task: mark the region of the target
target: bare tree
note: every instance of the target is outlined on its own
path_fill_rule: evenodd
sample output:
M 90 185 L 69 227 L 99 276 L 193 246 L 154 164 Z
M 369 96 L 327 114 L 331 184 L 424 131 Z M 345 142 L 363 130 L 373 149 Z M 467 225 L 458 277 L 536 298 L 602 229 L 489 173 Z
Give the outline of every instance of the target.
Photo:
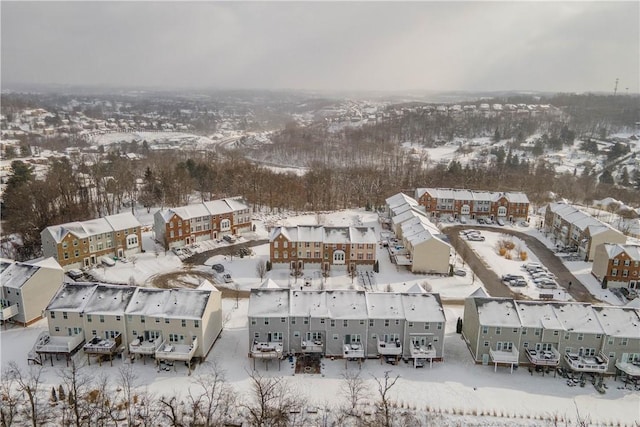
M 9 363 L 9 367 L 6 373 L 9 379 L 13 380 L 17 390 L 25 395 L 25 399 L 22 408 L 23 415 L 33 427 L 44 424 L 49 420 L 49 413 L 45 408 L 47 389 L 43 383 L 42 374 L 43 370 L 43 366 L 34 367 L 30 367 L 26 373 L 21 370 L 14 361 Z
M 2 375 L 0 382 L 0 400 L 3 404 L 0 404 L 0 425 L 3 427 L 9 427 L 17 421 L 18 414 L 20 406 L 24 403 L 23 394 L 17 391 L 17 384 L 14 377 L 11 372 L 11 369 L 7 369 Z
M 161 396 L 158 401 L 158 412 L 164 424 L 165 420 L 167 424 L 173 427 L 183 427 L 183 410 L 184 404 L 174 395 L 172 396 Z
M 71 410 L 72 422 L 76 427 L 80 427 L 83 423 L 82 420 L 88 418 L 89 413 L 86 404 L 86 399 L 89 389 L 91 381 L 90 377 L 72 360 L 69 368 L 60 371 L 60 376 L 67 389 L 69 409 Z
M 264 377 L 254 370 L 249 376 L 251 382 L 252 390 L 250 401 L 242 406 L 248 411 L 248 420 L 250 425 L 258 427 L 266 427 L 287 426 L 294 423 L 295 414 L 300 414 L 301 410 L 304 405 L 304 400 L 299 394 L 293 393 L 287 387 L 282 377 Z
M 119 379 L 118 386 L 122 389 L 124 403 L 127 413 L 127 419 L 130 425 L 135 425 L 134 417 L 136 406 L 138 403 L 138 396 L 133 394 L 136 386 L 137 376 L 134 372 L 132 365 L 126 364 L 119 367 Z
M 386 427 L 392 427 L 393 417 L 392 404 L 393 402 L 390 395 L 390 391 L 400 377 L 397 375 L 392 379 L 389 374 L 391 372 L 386 370 L 383 379 L 374 378 L 377 384 L 379 399 L 378 403 L 381 411 L 378 415 L 377 424 Z
M 345 371 L 342 375 L 343 381 L 341 387 L 341 393 L 346 399 L 349 405 L 344 410 L 349 416 L 358 416 L 359 412 L 357 408 L 368 398 L 369 390 L 364 380 L 360 375 L 360 371 L 355 372 L 349 371 Z
M 226 380 L 224 372 L 215 362 L 204 368 L 204 373 L 195 377 L 192 381 L 193 387 L 190 388 L 188 399 L 192 413 L 192 419 L 195 424 L 209 426 L 221 425 L 233 406 L 236 397 Z
M 261 280 L 264 279 L 265 276 L 267 272 L 267 268 L 266 261 L 261 260 L 257 263 L 256 268 L 256 272 L 258 276 Z

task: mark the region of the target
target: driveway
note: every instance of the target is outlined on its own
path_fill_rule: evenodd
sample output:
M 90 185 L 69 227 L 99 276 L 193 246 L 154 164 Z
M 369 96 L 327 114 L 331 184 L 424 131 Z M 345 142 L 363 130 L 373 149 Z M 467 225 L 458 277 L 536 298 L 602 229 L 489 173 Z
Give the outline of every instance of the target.
M 510 288 L 502 283 L 500 277 L 492 270 L 485 263 L 467 244 L 459 235 L 460 231 L 466 229 L 475 229 L 515 236 L 523 240 L 544 266 L 557 277 L 558 284 L 577 301 L 592 303 L 601 301 L 594 298 L 584 286 L 575 277 L 555 254 L 536 238 L 524 233 L 508 228 L 500 228 L 475 225 L 457 225 L 444 228 L 443 233 L 447 235 L 452 245 L 477 276 L 484 284 L 489 294 L 494 297 L 508 297 L 525 300 L 526 296 L 512 292 Z M 566 287 L 571 283 L 570 289 Z
M 260 240 L 252 240 L 231 245 L 224 246 L 194 254 L 184 259 L 183 258 L 183 263 L 198 265 L 203 265 L 208 258 L 217 255 L 228 255 L 231 253 L 236 253 L 240 247 L 253 247 L 269 243 L 269 239 L 262 239 Z

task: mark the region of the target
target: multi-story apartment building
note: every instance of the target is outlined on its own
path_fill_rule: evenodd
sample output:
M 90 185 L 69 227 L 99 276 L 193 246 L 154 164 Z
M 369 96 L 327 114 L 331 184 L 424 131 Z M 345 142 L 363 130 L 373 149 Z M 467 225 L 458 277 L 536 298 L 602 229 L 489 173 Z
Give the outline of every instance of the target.
M 0 319 L 2 323 L 9 321 L 26 326 L 42 318 L 42 312 L 62 284 L 64 276 L 64 272 L 61 266 L 51 257 L 34 263 L 24 263 L 5 260 L 0 260 Z
M 415 198 L 421 206 L 425 207 L 426 211 L 433 216 L 441 216 L 457 218 L 462 217 L 471 219 L 482 218 L 496 219 L 501 218 L 510 221 L 528 218 L 529 202 L 527 195 L 520 192 L 495 192 L 458 189 L 432 188 L 416 188 L 415 193 Z
M 205 280 L 197 289 L 154 289 L 95 283 L 65 283 L 51 300 L 45 311 L 49 321 L 49 330 L 39 336 L 35 348 L 35 355 L 29 355 L 36 361 L 40 355 L 62 355 L 68 358 L 82 347 L 90 361 L 90 356 L 107 356 L 111 357 L 120 353 L 128 353 L 131 357 L 153 355 L 157 361 L 184 361 L 188 364 L 194 358 L 204 358 L 222 330 L 221 293 Z
M 621 287 L 625 287 L 629 289 L 640 289 L 640 245 L 628 244 L 620 244 L 607 243 L 596 246 L 592 269 L 592 274 L 606 286 L 612 288 Z
M 508 298 L 472 297 L 465 301 L 463 325 L 463 337 L 477 363 L 507 364 L 513 366 L 520 364 L 542 367 L 553 367 L 562 366 L 575 372 L 614 375 L 617 363 L 637 363 L 640 358 L 636 350 L 640 340 L 639 315 L 638 309 L 627 307 L 601 307 L 583 303 L 517 301 Z M 510 354 L 501 354 L 506 348 Z
M 445 241 L 446 236 L 431 222 L 421 206 L 412 198 L 399 192 L 386 200 L 387 206 L 387 215 L 391 228 L 396 235 L 397 240 L 403 243 L 397 246 L 389 245 L 389 251 L 392 258 L 398 265 L 407 265 L 413 273 L 427 273 L 446 274 L 449 270 L 452 247 Z
M 154 225 L 155 239 L 167 249 L 189 245 L 203 240 L 218 239 L 230 234 L 238 234 L 251 230 L 250 210 L 248 206 L 237 197 L 210 201 L 196 204 L 157 211 L 154 215 Z
M 44 257 L 53 257 L 66 270 L 74 268 L 81 268 L 90 267 L 99 263 L 102 256 L 117 257 L 124 257 L 134 255 L 142 250 L 141 225 L 132 213 L 122 213 L 92 220 L 62 224 L 48 227 L 41 232 L 42 246 Z
M 550 233 L 556 241 L 557 245 L 576 249 L 580 257 L 591 262 L 594 258 L 596 249 L 600 244 L 607 243 L 626 243 L 626 237 L 619 231 L 570 205 L 563 203 L 551 203 L 546 207 L 545 214 L 545 232 Z
M 338 227 L 316 226 L 298 226 L 290 227 L 278 226 L 273 229 L 270 236 L 270 259 L 274 267 L 288 267 L 293 270 L 301 271 L 305 266 L 309 266 L 327 271 L 333 268 L 346 268 L 353 269 L 357 266 L 367 266 L 372 267 L 376 260 L 377 241 L 373 227 Z
M 361 361 L 367 358 L 385 357 L 397 360 L 401 358 L 412 361 L 418 367 L 428 360 L 443 360 L 445 319 L 439 295 L 422 292 L 394 293 L 378 293 L 346 290 L 316 291 L 281 289 L 274 286 L 263 286 L 252 290 L 249 302 L 249 357 L 279 359 L 285 354 L 315 354 Z

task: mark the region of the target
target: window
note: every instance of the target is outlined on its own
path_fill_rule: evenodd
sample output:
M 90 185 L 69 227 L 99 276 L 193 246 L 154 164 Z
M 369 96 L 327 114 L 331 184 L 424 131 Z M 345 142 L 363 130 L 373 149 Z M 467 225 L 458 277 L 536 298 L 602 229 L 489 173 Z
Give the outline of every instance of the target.
M 501 333 L 501 327 L 496 327 L 496 332 L 495 330 L 496 335 L 500 335 Z
M 489 347 L 489 343 L 490 345 L 489 341 L 484 341 L 484 347 Z
M 155 318 L 155 323 L 160 323 L 160 318 Z
M 620 265 L 619 264 L 619 260 L 618 259 L 614 259 L 613 261 L 613 265 L 616 266 Z
M 609 337 L 607 342 L 609 346 L 610 345 L 613 345 L 614 343 L 614 339 L 613 337 Z
M 104 315 L 100 315 L 99 318 L 100 323 L 104 323 L 105 321 Z
M 624 266 L 630 266 L 630 260 L 628 259 L 624 261 Z
M 145 318 L 144 316 L 140 316 L 140 321 L 141 323 L 145 323 Z
M 55 328 L 55 332 L 60 332 L 60 327 L 56 326 Z
M 538 328 L 537 327 L 534 331 L 534 335 L 537 336 L 541 335 L 540 334 L 540 329 Z
M 309 323 L 309 319 L 310 318 L 306 317 L 304 318 L 303 319 L 303 324 L 308 325 Z
M 320 318 L 320 324 L 325 324 L 325 319 L 324 318 Z
M 292 318 L 291 319 L 291 324 L 294 325 L 296 324 L 296 318 L 294 317 Z
M 348 327 L 348 320 L 343 320 L 343 327 L 346 327 L 344 328 Z
M 400 322 L 400 320 L 399 319 L 395 319 L 395 325 L 398 326 Z
M 412 322 L 408 322 L 408 327 L 412 328 L 414 325 L 414 323 Z
M 384 325 L 385 327 L 389 327 L 390 325 L 390 321 L 389 319 L 385 319 L 384 321 Z
M 330 325 L 331 327 L 335 327 L 335 320 L 333 319 L 330 320 Z
M 258 340 L 260 337 L 260 333 L 258 332 L 254 332 L 254 339 Z
M 513 328 L 512 332 L 515 334 L 516 333 L 518 333 L 518 328 Z
M 578 333 L 577 340 L 582 341 L 584 337 L 584 334 L 582 333 Z
M 528 348 L 529 347 L 529 343 L 528 342 L 524 342 L 523 345 L 524 348 Z
M 256 324 L 256 320 L 257 319 L 253 318 L 251 320 L 251 325 L 255 325 Z
M 182 319 L 181 321 L 181 325 L 183 328 L 186 327 L 186 319 Z
M 437 324 L 437 328 L 438 330 L 442 330 L 443 324 L 442 322 L 438 322 Z
M 68 319 L 68 314 L 67 312 L 63 312 L 63 319 Z
M 618 270 L 616 269 L 612 269 L 611 271 L 611 275 L 613 276 L 617 276 Z
M 334 340 L 338 340 L 339 339 L 339 335 L 337 334 L 333 334 L 333 338 Z
M 622 338 L 621 341 L 621 345 L 623 346 L 627 346 L 628 344 L 628 338 Z
M 281 317 L 281 323 L 285 323 L 286 322 L 286 318 L 285 317 Z
M 165 319 L 164 323 L 167 324 L 171 323 L 170 322 L 170 319 L 169 318 L 165 318 Z
M 558 330 L 554 330 L 553 333 L 554 336 L 558 336 L 559 335 L 559 331 Z
M 272 332 L 271 335 L 271 341 L 274 342 L 282 342 L 283 340 L 283 336 L 282 332 Z
M 269 325 L 269 318 L 264 318 L 264 325 Z
M 430 323 L 426 322 L 425 321 L 424 328 L 425 330 L 429 330 L 430 328 Z
M 278 241 L 274 241 L 273 246 L 274 248 L 278 248 Z
M 374 327 L 375 321 L 372 319 L 370 319 L 369 322 L 369 327 Z
M 487 326 L 483 326 L 482 329 L 482 333 L 484 334 L 488 334 L 488 328 Z

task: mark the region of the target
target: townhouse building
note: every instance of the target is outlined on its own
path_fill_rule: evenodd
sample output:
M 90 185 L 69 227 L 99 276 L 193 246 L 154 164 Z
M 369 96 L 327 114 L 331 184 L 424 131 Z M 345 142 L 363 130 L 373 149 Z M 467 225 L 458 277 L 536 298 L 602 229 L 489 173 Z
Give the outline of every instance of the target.
M 372 268 L 376 260 L 377 240 L 373 227 L 332 227 L 317 225 L 312 226 L 275 227 L 270 234 L 270 259 L 274 267 L 287 268 L 298 271 L 304 270 L 305 266 L 326 271 L 333 268 L 353 270 L 357 267 L 367 267 Z
M 416 188 L 415 193 L 415 198 L 422 207 L 423 205 L 430 216 L 459 218 L 464 217 L 468 219 L 487 218 L 494 220 L 500 218 L 510 221 L 528 218 L 529 202 L 527 195 L 521 192 L 496 192 L 459 189 L 433 188 Z
M 608 375 L 614 375 L 617 363 L 635 373 L 639 367 L 630 365 L 640 363 L 640 355 L 636 355 L 640 337 L 639 310 L 631 307 L 594 306 L 585 303 L 517 301 L 507 298 L 471 297 L 465 300 L 462 334 L 465 341 L 476 363 L 516 366 L 520 364 L 538 367 L 563 367 L 575 372 Z M 499 354 L 506 349 L 512 354 Z
M 221 293 L 205 280 L 197 289 L 155 289 L 97 283 L 65 283 L 54 296 L 46 308 L 48 320 L 48 330 L 40 335 L 29 358 L 42 363 L 42 356 L 62 355 L 68 358 L 82 348 L 90 361 L 95 355 L 100 362 L 105 355 L 111 359 L 118 354 L 129 354 L 134 361 L 136 357 L 153 356 L 156 361 L 184 361 L 190 365 L 192 358 L 205 358 L 222 329 Z
M 238 197 L 216 200 L 158 211 L 154 215 L 154 227 L 155 239 L 167 249 L 193 244 L 199 241 L 221 238 L 226 235 L 243 233 L 252 230 L 249 207 Z
M 630 244 L 623 244 L 605 243 L 597 246 L 595 251 L 592 269 L 592 274 L 607 287 L 612 288 L 617 288 L 624 287 L 630 289 L 640 289 L 640 245 Z
M 6 260 L 0 260 L 0 322 L 4 323 L 10 321 L 26 326 L 40 320 L 44 309 L 62 284 L 64 276 L 64 270 L 52 257 L 32 263 L 25 263 Z
M 443 360 L 445 316 L 439 295 L 421 291 L 402 293 L 385 293 L 345 290 L 292 290 L 270 286 L 266 284 L 251 291 L 249 302 L 249 357 L 260 359 L 279 359 L 288 354 L 314 354 L 360 361 L 365 359 L 382 357 L 397 360 L 401 359 L 412 360 L 415 366 L 422 366 L 424 361 Z
M 417 201 L 401 192 L 387 199 L 387 210 L 390 226 L 401 245 L 388 244 L 390 255 L 397 265 L 406 265 L 412 272 L 425 274 L 429 273 L 442 274 L 448 273 L 450 264 L 450 257 L 452 253 L 452 249 L 445 236 L 429 219 L 423 207 L 419 206 Z
M 66 270 L 77 268 L 88 268 L 99 263 L 102 256 L 113 257 L 127 257 L 138 253 L 142 250 L 141 225 L 132 213 L 122 213 L 90 220 L 56 225 L 47 227 L 41 232 L 42 248 L 44 257 L 52 257 Z
M 544 224 L 545 232 L 550 233 L 558 246 L 563 246 L 576 250 L 579 256 L 587 261 L 593 261 L 596 249 L 600 245 L 606 243 L 618 243 L 622 244 L 626 243 L 626 237 L 619 231 L 589 215 L 570 205 L 565 203 L 550 203 L 545 210 L 545 222 Z

